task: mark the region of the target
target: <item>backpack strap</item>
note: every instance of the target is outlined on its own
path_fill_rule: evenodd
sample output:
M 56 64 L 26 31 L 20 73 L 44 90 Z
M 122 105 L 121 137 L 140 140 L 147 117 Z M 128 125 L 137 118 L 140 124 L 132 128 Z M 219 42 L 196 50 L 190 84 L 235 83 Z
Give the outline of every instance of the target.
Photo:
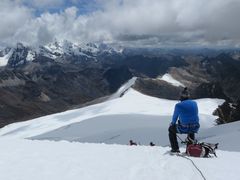
M 215 150 L 218 148 L 218 143 L 216 144 L 203 143 L 205 142 L 199 144 L 201 145 L 201 146 L 209 150 L 209 153 L 214 154 L 215 157 L 217 157 Z

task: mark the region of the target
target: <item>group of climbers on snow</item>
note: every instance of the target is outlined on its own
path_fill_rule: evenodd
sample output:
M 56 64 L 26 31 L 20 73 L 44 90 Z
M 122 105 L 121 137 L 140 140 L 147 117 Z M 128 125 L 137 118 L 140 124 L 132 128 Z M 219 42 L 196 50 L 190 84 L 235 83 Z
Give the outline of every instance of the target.
M 129 145 L 132 146 L 140 145 L 140 143 L 138 144 L 132 140 L 129 140 Z M 149 144 L 150 146 L 154 146 L 156 145 L 152 142 L 150 142 Z

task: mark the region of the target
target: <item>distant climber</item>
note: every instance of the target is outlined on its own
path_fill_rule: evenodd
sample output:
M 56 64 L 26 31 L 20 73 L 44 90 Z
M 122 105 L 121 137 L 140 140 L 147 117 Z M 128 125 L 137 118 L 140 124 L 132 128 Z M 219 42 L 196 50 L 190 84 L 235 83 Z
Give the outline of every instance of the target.
M 130 146 L 135 145 L 136 147 L 137 143 L 132 140 L 130 140 L 129 143 Z
M 151 146 L 155 146 L 156 145 L 152 142 L 151 141 L 149 145 Z
M 180 152 L 178 143 L 177 138 L 177 133 L 184 134 L 188 134 L 188 138 L 192 139 L 193 141 L 195 138 L 195 134 L 193 133 L 197 133 L 200 127 L 198 113 L 198 107 L 196 102 L 190 99 L 190 96 L 187 88 L 184 88 L 180 95 L 180 102 L 175 105 L 175 107 L 171 123 L 170 124 L 168 131 L 169 131 L 169 138 L 171 146 L 171 152 Z

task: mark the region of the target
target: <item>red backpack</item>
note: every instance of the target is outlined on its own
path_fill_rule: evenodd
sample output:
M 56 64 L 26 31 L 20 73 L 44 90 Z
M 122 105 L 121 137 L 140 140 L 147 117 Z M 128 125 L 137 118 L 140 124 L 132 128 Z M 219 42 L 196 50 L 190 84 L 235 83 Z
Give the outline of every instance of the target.
M 205 155 L 205 150 L 201 145 L 197 144 L 190 144 L 189 146 L 188 144 L 186 151 L 188 155 L 188 156 L 199 157 L 204 157 Z
M 218 148 L 218 142 L 217 144 L 203 143 L 195 143 L 193 144 L 188 144 L 186 148 L 186 154 L 187 152 L 188 156 L 199 157 L 210 157 L 210 154 L 214 154 L 212 155 L 216 156 L 215 150 Z

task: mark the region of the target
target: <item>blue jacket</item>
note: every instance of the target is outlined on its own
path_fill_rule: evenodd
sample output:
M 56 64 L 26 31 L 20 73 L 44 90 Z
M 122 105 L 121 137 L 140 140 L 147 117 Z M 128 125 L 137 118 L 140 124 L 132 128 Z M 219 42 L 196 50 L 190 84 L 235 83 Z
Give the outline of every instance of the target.
M 192 100 L 185 100 L 180 102 L 175 105 L 174 113 L 173 115 L 171 124 L 174 126 L 179 118 L 179 121 L 177 127 L 179 133 L 196 133 L 198 130 L 200 126 L 199 123 L 198 111 L 198 107 L 196 102 Z

